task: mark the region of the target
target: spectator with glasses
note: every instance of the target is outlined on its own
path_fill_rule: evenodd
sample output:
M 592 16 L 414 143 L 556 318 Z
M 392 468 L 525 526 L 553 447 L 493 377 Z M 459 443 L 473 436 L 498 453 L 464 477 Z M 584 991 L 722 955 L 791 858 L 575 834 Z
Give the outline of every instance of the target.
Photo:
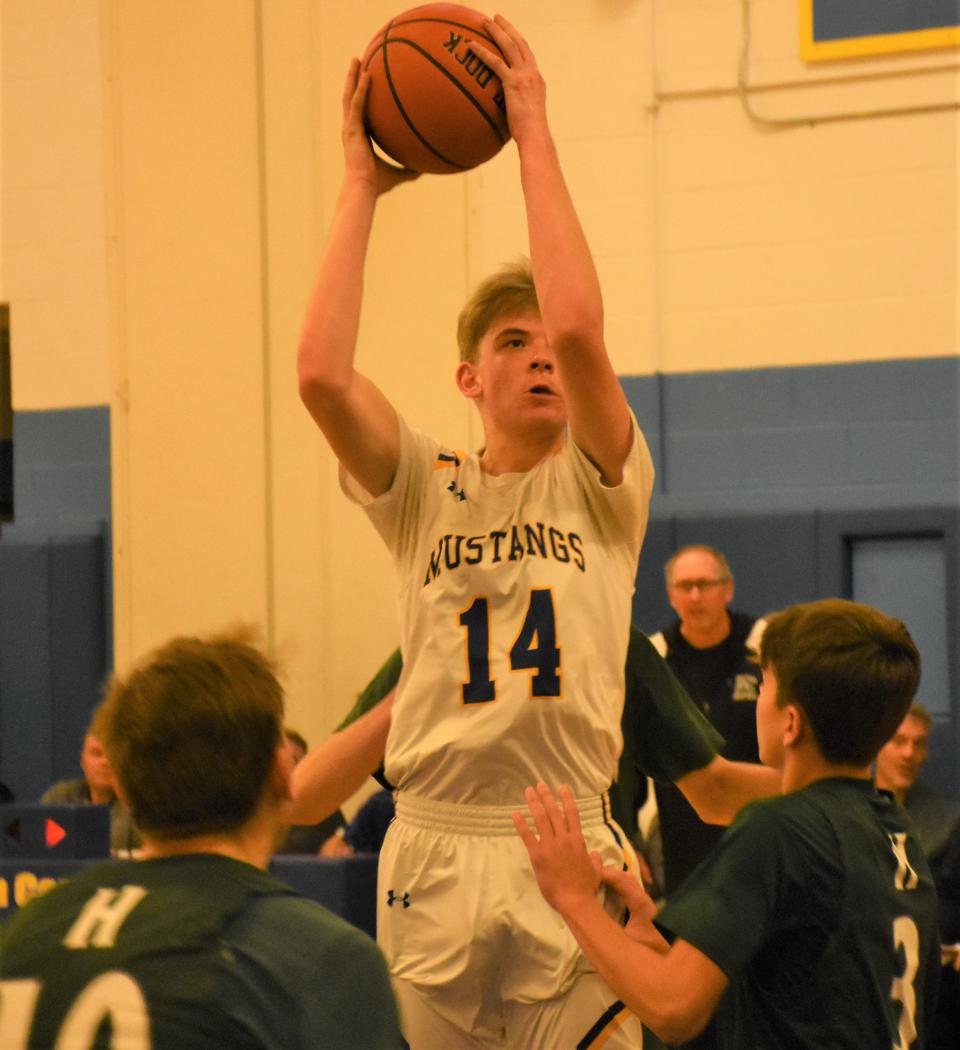
M 666 596 L 679 619 L 650 639 L 705 716 L 726 740 L 721 754 L 728 759 L 759 763 L 755 712 L 760 683 L 760 668 L 755 662 L 765 621 L 729 608 L 734 596 L 734 578 L 725 555 L 708 545 L 690 545 L 677 550 L 665 564 Z M 658 817 L 653 827 L 660 841 L 645 843 L 644 852 L 667 900 L 719 842 L 725 828 L 703 822 L 675 784 L 658 780 L 654 782 Z M 711 1050 L 718 1045 L 713 1021 L 690 1044 L 682 1044 L 690 1050 Z M 646 1036 L 651 1048 L 661 1045 L 650 1032 Z
M 765 621 L 729 608 L 734 596 L 734 578 L 724 554 L 704 544 L 680 548 L 665 564 L 667 598 L 679 619 L 650 638 L 695 702 L 727 742 L 722 752 L 725 758 L 759 763 L 755 718 L 756 701 L 759 693 L 759 669 L 754 661 Z M 663 857 L 664 894 L 668 897 L 720 839 L 723 828 L 703 823 L 678 789 L 671 783 L 656 783 L 656 792 Z

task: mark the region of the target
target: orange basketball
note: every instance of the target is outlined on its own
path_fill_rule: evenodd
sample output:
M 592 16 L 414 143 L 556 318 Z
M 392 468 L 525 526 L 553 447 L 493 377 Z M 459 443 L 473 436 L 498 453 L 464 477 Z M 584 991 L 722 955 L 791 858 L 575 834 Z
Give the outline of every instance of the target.
M 501 81 L 466 44 L 466 39 L 482 40 L 487 49 L 500 50 L 484 28 L 482 13 L 451 3 L 435 3 L 412 8 L 390 20 L 372 39 L 360 62 L 371 78 L 366 105 L 366 121 L 369 134 L 382 151 L 402 166 L 424 173 L 450 173 L 468 170 L 494 156 L 510 138 Z

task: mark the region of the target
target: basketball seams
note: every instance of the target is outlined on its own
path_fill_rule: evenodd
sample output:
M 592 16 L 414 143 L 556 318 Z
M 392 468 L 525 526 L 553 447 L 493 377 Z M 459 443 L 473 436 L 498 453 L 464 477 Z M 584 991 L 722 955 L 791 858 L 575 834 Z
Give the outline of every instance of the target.
M 444 163 L 459 170 L 465 170 L 464 166 L 456 163 L 443 155 L 424 138 L 408 115 L 396 90 L 389 67 L 385 38 L 384 42 L 376 48 L 373 55 L 382 50 L 382 62 L 387 86 L 390 92 L 397 110 L 410 131 L 421 143 L 427 150 Z
M 378 46 L 377 50 L 383 50 L 383 62 L 385 73 L 397 106 L 402 110 L 399 98 L 394 90 L 388 62 L 386 44 L 406 44 L 415 50 L 432 65 L 434 69 L 443 74 L 470 103 L 483 118 L 502 147 L 507 140 L 500 131 L 495 122 L 467 88 L 426 50 L 415 41 L 404 38 L 391 37 Z M 408 124 L 416 134 L 415 129 L 408 120 Z
M 501 52 L 495 40 L 481 28 L 482 13 L 446 4 L 431 4 L 402 13 L 386 23 L 369 43 L 362 58 L 362 68 L 372 75 L 377 89 L 367 100 L 367 133 L 397 162 L 424 172 L 466 171 L 494 155 L 511 137 L 501 105 L 497 79 L 491 91 L 485 89 L 495 74 L 472 49 L 460 50 L 464 37 L 484 43 L 494 52 Z M 387 52 L 387 44 L 407 45 L 408 50 Z M 447 154 L 461 158 L 453 161 Z M 436 80 L 438 71 L 444 79 Z
M 433 17 L 419 17 L 405 20 L 392 20 L 385 29 L 388 30 L 400 26 L 404 26 L 422 23 L 426 23 L 442 25 L 450 25 L 468 32 L 489 42 L 499 51 L 499 47 L 488 34 L 467 23 L 459 22 L 449 19 Z

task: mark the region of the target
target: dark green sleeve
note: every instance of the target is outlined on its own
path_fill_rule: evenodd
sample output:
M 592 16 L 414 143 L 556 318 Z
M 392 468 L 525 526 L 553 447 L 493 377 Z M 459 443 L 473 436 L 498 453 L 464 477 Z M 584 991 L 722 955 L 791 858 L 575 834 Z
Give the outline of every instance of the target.
M 252 1045 L 273 1050 L 314 1050 L 318 1047 L 361 1047 L 365 1050 L 399 1050 L 404 1045 L 385 961 L 376 944 L 366 935 L 312 901 L 297 897 L 264 898 L 235 922 L 221 939 L 226 950 L 219 986 L 220 1006 L 235 1022 L 248 1041 L 237 1040 L 233 1045 Z
M 342 730 L 355 721 L 381 701 L 397 684 L 402 668 L 402 657 L 398 647 L 387 659 L 361 693 L 350 711 L 337 727 L 336 731 Z
M 634 628 L 627 652 L 625 705 L 623 719 L 624 741 L 624 760 L 631 762 L 640 773 L 661 781 L 674 782 L 691 771 L 705 767 L 721 750 L 725 741 L 695 705 L 680 682 L 646 636 Z
M 773 809 L 755 804 L 741 811 L 718 845 L 670 897 L 656 918 L 657 926 L 671 938 L 682 938 L 707 955 L 732 981 L 760 948 L 785 910 L 781 897 L 786 878 L 784 871 L 786 845 L 782 825 Z
M 397 685 L 402 669 L 402 657 L 399 647 L 387 659 L 361 693 L 353 706 L 341 723 L 337 726 L 335 732 L 344 729 L 378 704 Z M 383 762 L 373 776 L 382 787 L 389 790 L 395 786 L 385 779 Z

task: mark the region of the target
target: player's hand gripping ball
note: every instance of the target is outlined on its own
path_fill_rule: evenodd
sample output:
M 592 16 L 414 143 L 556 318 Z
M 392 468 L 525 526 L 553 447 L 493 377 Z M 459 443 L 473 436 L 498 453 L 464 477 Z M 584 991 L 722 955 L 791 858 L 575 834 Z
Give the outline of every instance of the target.
M 371 74 L 365 114 L 369 136 L 386 155 L 404 167 L 424 173 L 451 173 L 469 170 L 494 156 L 510 138 L 501 81 L 465 43 L 470 39 L 481 40 L 489 50 L 500 52 L 496 43 L 483 28 L 484 15 L 474 10 L 451 3 L 435 3 L 412 8 L 390 20 L 372 39 L 361 60 L 361 67 Z

